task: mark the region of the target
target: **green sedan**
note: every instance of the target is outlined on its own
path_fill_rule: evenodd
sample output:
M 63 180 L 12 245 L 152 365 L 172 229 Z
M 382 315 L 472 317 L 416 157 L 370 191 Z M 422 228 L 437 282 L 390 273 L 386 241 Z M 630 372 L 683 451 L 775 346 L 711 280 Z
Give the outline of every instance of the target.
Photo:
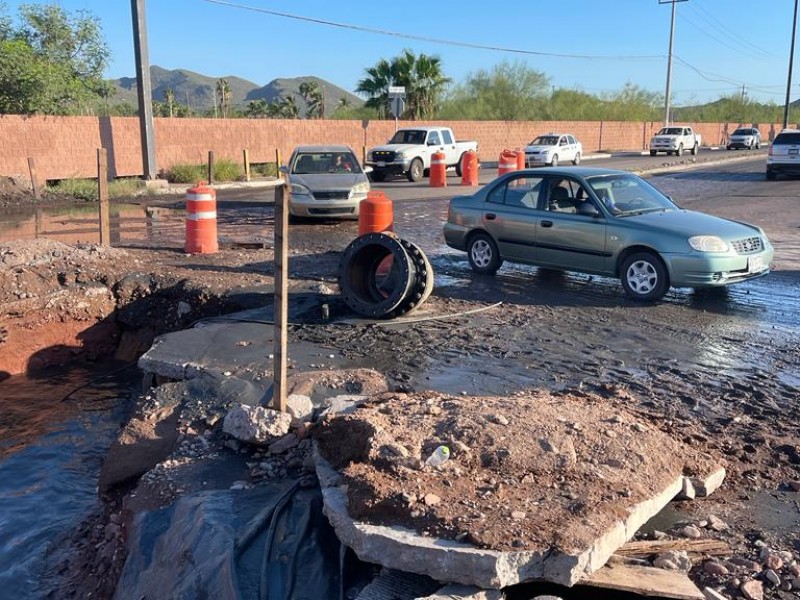
M 774 251 L 764 231 L 756 226 L 682 209 L 644 179 L 627 172 L 604 169 L 568 167 L 517 171 L 499 177 L 471 196 L 461 196 L 451 199 L 444 234 L 447 246 L 467 252 L 471 268 L 478 273 L 494 274 L 505 260 L 548 268 L 618 277 L 627 295 L 635 300 L 654 301 L 664 296 L 671 286 L 699 288 L 723 286 L 748 280 L 768 274 Z

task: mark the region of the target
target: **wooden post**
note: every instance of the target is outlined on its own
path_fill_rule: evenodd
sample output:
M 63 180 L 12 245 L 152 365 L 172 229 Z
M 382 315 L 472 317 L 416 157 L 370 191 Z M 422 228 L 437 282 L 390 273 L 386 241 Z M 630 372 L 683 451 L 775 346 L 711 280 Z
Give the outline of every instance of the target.
M 98 184 L 99 214 L 100 244 L 104 246 L 110 246 L 110 226 L 109 203 L 108 180 L 107 157 L 107 153 L 105 148 L 97 148 Z
M 249 157 L 249 153 L 248 149 L 243 149 L 243 159 L 245 176 L 245 180 L 249 182 L 251 179 L 250 164 Z
M 362 146 L 362 167 L 366 165 L 367 149 L 366 145 Z
M 276 176 L 279 178 L 283 178 L 280 170 L 281 164 L 281 156 L 280 149 L 276 148 L 275 154 L 276 166 Z
M 600 123 L 599 134 L 598 151 L 602 151 L 603 147 L 603 122 L 601 119 Z
M 35 199 L 40 199 L 40 189 L 36 171 L 35 166 L 34 158 L 29 156 L 27 160 L 28 164 L 29 170 L 32 188 L 32 192 Z
M 214 152 L 212 149 L 208 154 L 208 169 L 207 176 L 209 186 L 214 183 L 214 167 L 215 159 Z
M 274 300 L 274 341 L 273 390 L 272 407 L 282 412 L 286 411 L 287 346 L 288 310 L 288 236 L 289 190 L 285 184 L 275 188 L 274 260 L 275 295 Z
M 41 207 L 37 206 L 35 209 L 35 239 L 38 239 L 42 231 L 43 225 L 43 212 Z

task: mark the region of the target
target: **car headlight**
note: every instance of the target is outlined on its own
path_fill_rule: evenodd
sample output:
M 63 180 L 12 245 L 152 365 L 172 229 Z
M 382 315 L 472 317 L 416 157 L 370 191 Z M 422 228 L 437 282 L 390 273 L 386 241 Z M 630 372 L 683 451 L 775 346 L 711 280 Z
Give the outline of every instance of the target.
M 349 196 L 351 198 L 358 195 L 364 195 L 370 191 L 370 186 L 369 182 L 361 182 L 352 187 Z
M 291 195 L 296 196 L 310 196 L 312 195 L 309 189 L 301 184 L 293 183 L 291 186 Z
M 408 154 L 404 151 L 397 151 L 395 155 L 397 159 L 403 160 L 407 158 L 408 158 Z
M 720 238 L 716 236 L 706 235 L 702 235 L 698 236 L 694 236 L 688 239 L 688 242 L 693 249 L 700 252 L 725 252 L 729 249 L 727 244 Z

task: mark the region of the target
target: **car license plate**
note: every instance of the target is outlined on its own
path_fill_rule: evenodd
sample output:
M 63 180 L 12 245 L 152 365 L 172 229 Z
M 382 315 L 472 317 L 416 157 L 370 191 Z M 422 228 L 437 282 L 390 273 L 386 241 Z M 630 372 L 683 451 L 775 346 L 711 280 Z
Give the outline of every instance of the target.
M 377 161 L 377 163 L 376 163 L 378 167 L 383 167 L 387 164 L 383 161 Z
M 753 273 L 762 271 L 765 267 L 763 263 L 763 258 L 760 254 L 755 256 L 750 256 L 748 259 L 748 272 Z
M 798 149 L 796 148 L 791 148 L 788 150 L 788 154 L 791 155 L 798 155 Z

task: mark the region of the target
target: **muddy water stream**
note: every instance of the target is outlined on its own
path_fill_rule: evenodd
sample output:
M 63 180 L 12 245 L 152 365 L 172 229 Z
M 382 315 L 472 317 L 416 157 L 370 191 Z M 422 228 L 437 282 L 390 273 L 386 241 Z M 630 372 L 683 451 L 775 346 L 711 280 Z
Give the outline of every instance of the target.
M 106 378 L 102 375 L 121 369 L 118 363 L 46 371 L 34 377 L 13 376 L 0 382 L 0 591 L 1 598 L 40 598 L 52 592 L 58 597 L 56 581 L 48 575 L 59 558 L 59 551 L 71 531 L 98 506 L 96 487 L 99 470 L 106 451 L 127 416 L 130 396 L 137 391 L 139 379 L 135 369 L 121 370 Z

